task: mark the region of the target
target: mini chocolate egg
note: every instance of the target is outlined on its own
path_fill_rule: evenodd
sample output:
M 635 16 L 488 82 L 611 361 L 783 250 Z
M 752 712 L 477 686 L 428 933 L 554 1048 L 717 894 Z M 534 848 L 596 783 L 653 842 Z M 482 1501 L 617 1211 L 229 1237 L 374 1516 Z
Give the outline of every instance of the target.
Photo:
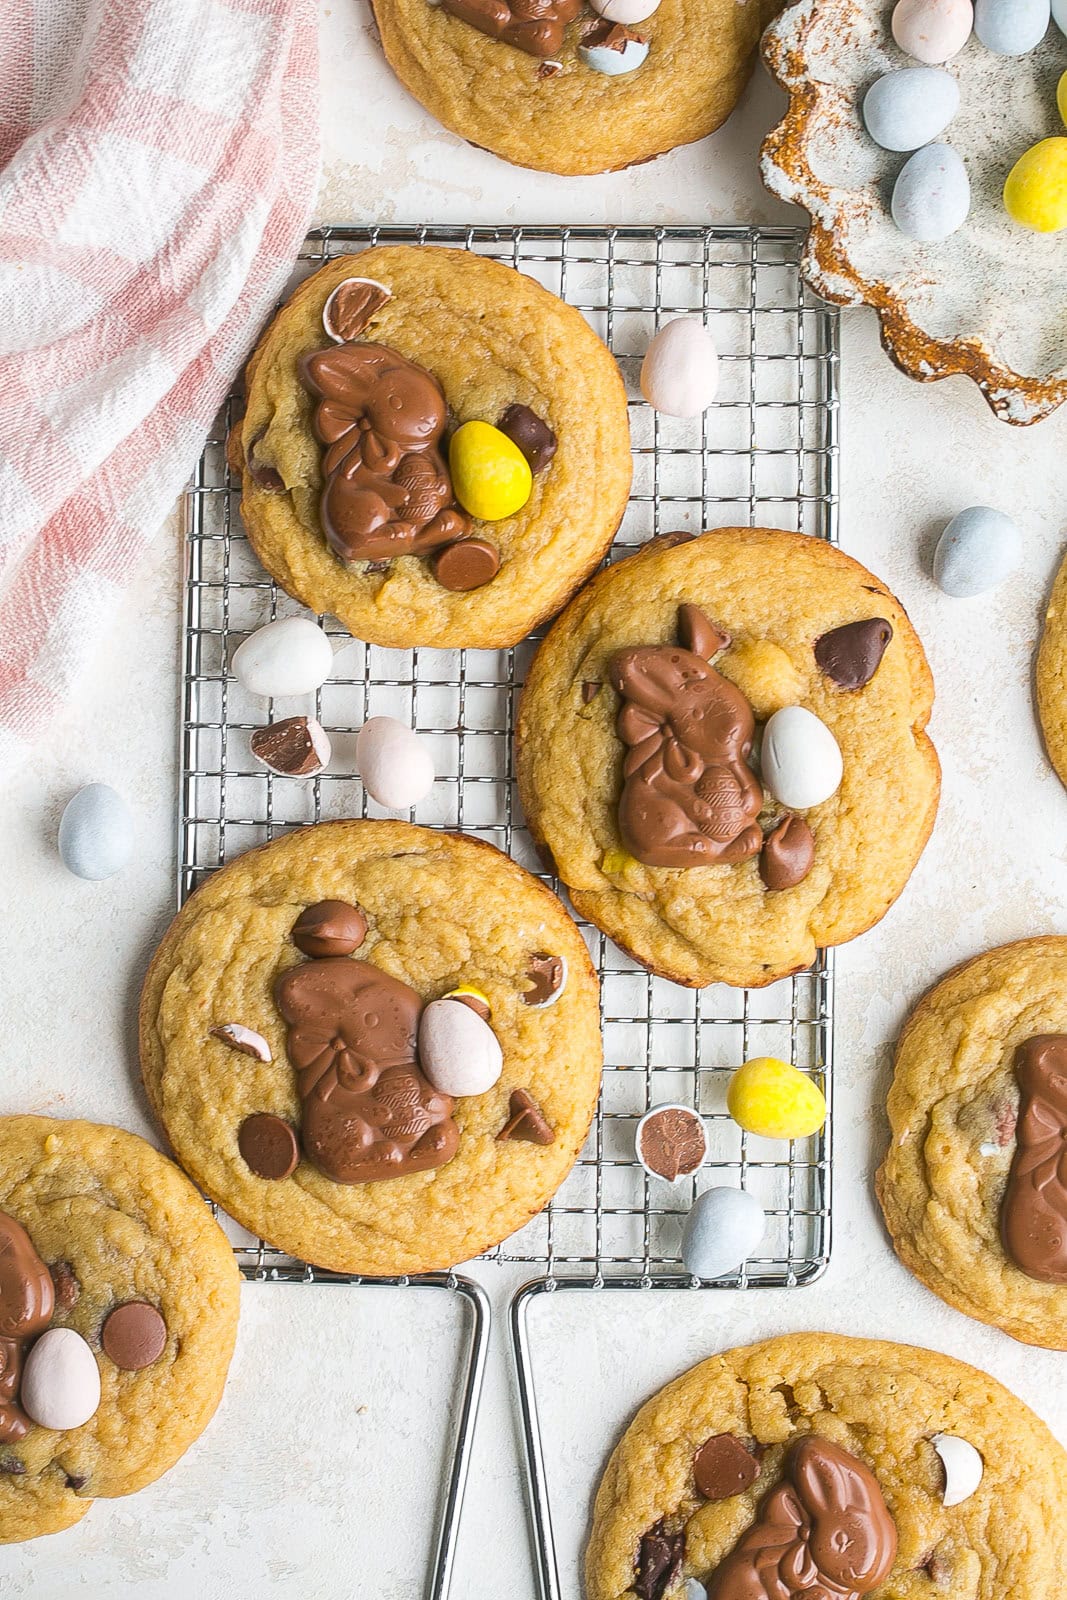
M 718 357 L 715 345 L 701 318 L 697 316 L 683 316 L 671 320 L 661 327 L 648 346 L 641 368 L 640 385 L 643 396 L 654 409 L 666 415 L 686 418 L 698 416 L 715 400 L 718 384 Z
M 801 810 L 820 805 L 837 791 L 843 775 L 843 763 L 840 749 L 830 729 L 812 712 L 801 706 L 789 706 L 776 711 L 765 725 L 760 752 L 761 775 L 764 784 L 776 800 L 792 810 Z
M 333 653 L 330 640 L 320 627 L 309 618 L 295 616 L 276 619 L 249 635 L 235 651 L 229 669 L 248 693 L 263 698 L 279 698 L 313 693 L 326 681 L 332 669 Z
M 946 594 L 960 598 L 974 597 L 996 588 L 1019 566 L 1022 556 L 1022 539 L 1017 525 L 1003 513 L 988 506 L 975 506 L 962 511 L 949 522 L 939 538 L 934 557 L 933 572 L 936 583 Z
M 732 1077 L 727 1092 L 727 1107 L 731 1116 L 746 1132 L 765 1138 L 789 1140 L 807 1137 L 821 1130 L 828 1114 L 824 1095 L 812 1078 L 788 1062 L 770 1057 L 755 1057 L 746 1062 Z
M 658 10 L 661 0 L 589 0 L 591 9 L 604 19 L 616 23 L 631 26 L 645 21 Z
M 433 786 L 435 774 L 432 758 L 425 742 L 413 730 L 391 717 L 377 716 L 369 719 L 360 730 L 356 743 L 356 763 L 364 788 L 379 805 L 390 811 L 408 810 L 425 798 Z
M 89 1345 L 79 1333 L 68 1327 L 48 1328 L 31 1347 L 23 1369 L 19 1398 L 22 1408 L 32 1420 L 43 1427 L 60 1431 L 72 1430 L 82 1426 L 94 1416 L 100 1403 L 101 1385 L 97 1362 Z
M 620 76 L 629 74 L 644 64 L 650 50 L 650 40 L 646 37 L 632 32 L 625 24 L 605 22 L 597 25 L 578 41 L 578 54 L 583 63 L 592 70 L 607 76 Z
M 432 1002 L 425 1007 L 420 1020 L 418 1040 L 419 1060 L 423 1072 L 434 1088 L 455 1098 L 480 1095 L 492 1088 L 501 1076 L 503 1061 L 500 1044 L 490 1025 L 471 1007 L 458 999 L 446 997 Z
M 967 43 L 973 28 L 974 16 L 972 0 L 898 0 L 892 15 L 892 34 L 898 46 L 912 58 L 928 65 L 940 65 L 957 55 Z
M 109 785 L 94 783 L 81 788 L 67 803 L 61 818 L 58 834 L 58 849 L 63 863 L 71 873 L 83 879 L 96 881 L 108 878 L 121 871 L 129 863 L 133 848 L 133 819 L 125 802 Z
M 981 43 L 994 54 L 1007 57 L 1018 57 L 1028 54 L 1038 46 L 1048 30 L 1051 13 L 1050 0 L 974 0 L 974 30 Z
M 1067 138 L 1058 135 L 1039 142 L 1020 157 L 1009 175 L 1004 187 L 1004 204 L 1013 221 L 1038 233 L 1055 233 L 1067 229 Z
M 911 152 L 936 139 L 947 128 L 959 109 L 960 93 L 956 79 L 940 68 L 919 66 L 888 73 L 871 85 L 863 100 L 863 118 L 870 137 L 882 148 L 894 152 Z
M 474 517 L 482 521 L 498 521 L 514 515 L 527 503 L 532 489 L 533 477 L 529 463 L 514 441 L 499 429 L 485 421 L 472 420 L 459 427 L 453 435 L 449 447 L 449 462 L 455 496 L 461 506 Z
M 706 1280 L 715 1279 L 738 1269 L 757 1249 L 764 1235 L 766 1224 L 765 1212 L 755 1196 L 748 1191 L 730 1186 L 709 1188 L 697 1197 L 686 1218 L 681 1250 L 684 1267 L 692 1276 Z
M 905 164 L 898 176 L 894 187 L 891 206 L 893 219 L 902 234 L 919 242 L 941 242 L 962 227 L 970 212 L 971 194 L 969 178 L 963 161 L 953 148 L 943 143 L 934 143 L 916 151 Z

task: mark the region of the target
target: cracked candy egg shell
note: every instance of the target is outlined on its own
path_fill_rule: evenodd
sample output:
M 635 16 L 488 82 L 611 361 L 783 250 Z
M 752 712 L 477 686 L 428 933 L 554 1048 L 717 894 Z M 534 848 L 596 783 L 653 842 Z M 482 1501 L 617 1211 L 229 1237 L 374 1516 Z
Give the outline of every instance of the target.
M 635 1559 L 642 1536 L 664 1518 L 686 1536 L 681 1576 L 706 1581 L 756 1519 L 763 1497 L 782 1481 L 784 1456 L 794 1438 L 820 1433 L 858 1458 L 874 1473 L 896 1528 L 898 1544 L 892 1572 L 878 1594 L 979 1594 L 1024 1600 L 1058 1593 L 1067 1555 L 1067 1454 L 1042 1421 L 996 1380 L 974 1367 L 928 1349 L 824 1333 L 796 1333 L 715 1355 L 668 1384 L 638 1411 L 610 1457 L 596 1497 L 585 1570 L 587 1600 L 623 1600 L 633 1594 Z M 709 1437 L 725 1432 L 761 1447 L 759 1477 L 743 1492 L 718 1501 L 705 1501 L 695 1489 L 693 1455 Z M 967 1502 L 947 1509 L 942 1503 L 943 1469 L 932 1436 L 946 1431 L 972 1442 L 986 1463 L 982 1482 Z M 936 1552 L 947 1580 L 936 1586 L 921 1569 Z
M 864 567 L 820 539 L 775 530 L 722 528 L 685 543 L 655 542 L 596 577 L 559 618 L 535 658 L 518 711 L 517 774 L 531 833 L 568 887 L 574 906 L 645 966 L 682 984 L 765 985 L 811 964 L 819 947 L 844 943 L 876 923 L 903 889 L 932 829 L 940 785 L 938 760 L 925 731 L 934 691 L 922 647 L 900 603 Z M 736 865 L 713 864 L 673 869 L 647 867 L 622 852 L 618 824 L 624 747 L 615 729 L 620 700 L 607 680 L 610 658 L 624 647 L 676 643 L 678 603 L 693 603 L 734 641 L 714 662 L 768 716 L 782 704 L 801 704 L 824 722 L 844 757 L 842 783 L 828 801 L 804 813 L 816 837 L 812 871 L 794 888 L 772 892 L 761 882 L 757 856 Z M 817 669 L 814 640 L 847 622 L 884 616 L 894 635 L 870 683 L 854 693 L 840 689 Z M 769 654 L 762 641 L 786 658 L 770 680 L 752 668 Z M 601 685 L 586 704 L 583 684 Z M 776 813 L 764 805 L 764 830 Z M 775 684 L 785 698 L 774 704 Z
M 559 901 L 544 885 L 490 844 L 397 821 L 346 821 L 312 826 L 248 853 L 216 872 L 184 905 L 161 943 L 146 978 L 141 1003 L 141 1063 L 148 1096 L 179 1158 L 200 1186 L 244 1226 L 297 1257 L 334 1270 L 383 1275 L 442 1269 L 464 1262 L 518 1229 L 545 1205 L 572 1166 L 584 1141 L 599 1091 L 602 1055 L 597 980 L 583 938 Z M 304 1158 L 289 1177 L 275 1183 L 254 1176 L 240 1154 L 237 1136 L 245 1117 L 270 1112 L 300 1130 L 302 1108 L 283 1019 L 271 996 L 276 977 L 303 960 L 289 933 L 305 908 L 328 899 L 359 906 L 369 925 L 355 955 L 410 986 L 428 1003 L 465 984 L 486 995 L 504 1061 L 500 1079 L 486 1092 L 457 1099 L 452 1115 L 459 1129 L 458 1152 L 441 1167 L 374 1182 L 337 1184 Z M 498 1139 L 514 1089 L 527 1090 L 556 1135 L 552 1145 Z M 540 1010 L 526 1004 L 528 959 L 545 952 L 565 958 L 568 982 L 556 1005 Z M 244 1059 L 207 1035 L 213 1021 L 226 1019 L 248 1025 L 268 1039 L 272 1061 Z
M 23 1439 L 0 1446 L 0 1530 L 0 1542 L 23 1540 L 70 1526 L 83 1516 L 95 1498 L 122 1496 L 146 1486 L 171 1467 L 206 1427 L 220 1400 L 236 1334 L 240 1280 L 232 1248 L 200 1195 L 177 1167 L 139 1137 L 111 1126 L 33 1116 L 0 1118 L 0 1207 L 23 1225 L 41 1259 L 53 1269 L 61 1262 L 77 1295 L 57 1294 L 50 1328 L 69 1328 L 85 1339 L 99 1367 L 101 1394 L 96 1412 L 82 1426 L 61 1432 L 33 1425 Z M 139 1371 L 120 1370 L 102 1349 L 102 1326 L 115 1305 L 144 1299 L 162 1313 L 167 1341 L 157 1360 Z
M 870 304 L 880 316 L 884 344 L 898 367 L 921 382 L 959 374 L 973 378 L 1000 419 L 1022 425 L 1042 419 L 1067 399 L 1067 323 L 1063 316 L 1063 239 L 1032 234 L 1013 223 L 1002 203 L 1003 184 L 1017 159 L 1043 133 L 1056 133 L 1056 82 L 1067 66 L 1067 39 L 1054 27 L 1031 54 L 1016 59 L 995 56 L 973 37 L 947 67 L 961 88 L 961 106 L 945 136 L 967 166 L 972 195 L 971 214 L 955 234 L 939 243 L 921 243 L 898 232 L 888 208 L 901 159 L 877 148 L 864 129 L 861 104 L 868 85 L 887 72 L 913 64 L 895 44 L 890 33 L 891 5 L 875 0 L 798 0 L 770 25 L 761 47 L 768 67 L 791 98 L 785 117 L 764 143 L 762 163 L 763 180 L 774 193 L 808 210 L 813 221 L 802 270 L 816 293 L 840 305 Z

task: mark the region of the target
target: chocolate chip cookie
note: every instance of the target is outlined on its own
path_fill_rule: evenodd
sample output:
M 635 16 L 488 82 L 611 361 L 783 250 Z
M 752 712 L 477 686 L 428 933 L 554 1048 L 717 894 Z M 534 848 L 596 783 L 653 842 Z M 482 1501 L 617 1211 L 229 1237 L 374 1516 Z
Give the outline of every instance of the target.
M 1060 1172 L 1067 1139 L 1067 938 L 1049 936 L 1025 940 L 989 951 L 954 970 L 925 996 L 910 1016 L 897 1047 L 894 1079 L 887 1103 L 892 1139 L 877 1179 L 878 1194 L 896 1252 L 914 1274 L 950 1305 L 1025 1342 L 1054 1349 L 1067 1349 L 1067 1187 Z
M 938 759 L 925 732 L 934 691 L 921 645 L 900 603 L 865 568 L 822 540 L 774 530 L 722 529 L 694 539 L 665 537 L 596 577 L 560 616 L 534 661 L 518 713 L 517 773 L 529 827 L 569 890 L 575 907 L 648 968 L 682 984 L 764 985 L 810 964 L 818 947 L 843 943 L 876 924 L 901 892 L 932 830 L 940 786 Z
M 706 1593 L 707 1600 L 800 1600 L 804 1596 L 862 1597 L 995 1596 L 997 1600 L 1055 1600 L 1067 1557 L 1067 1454 L 1033 1413 L 987 1374 L 936 1352 L 884 1342 L 807 1333 L 784 1336 L 712 1357 L 672 1382 L 640 1410 L 613 1452 L 596 1498 L 585 1569 L 588 1600 L 683 1600 Z
M 1035 676 L 1037 710 L 1049 759 L 1062 782 L 1067 785 L 1067 557 L 1065 557 L 1057 573 L 1047 611 L 1037 658 Z
M 566 175 L 597 173 L 639 163 L 713 132 L 729 117 L 748 79 L 761 27 L 758 0 L 664 0 L 634 27 L 616 26 L 576 0 L 371 0 L 385 53 L 398 78 L 435 117 L 459 136 L 518 165 Z
M 578 312 L 510 266 L 462 250 L 390 245 L 332 261 L 303 283 L 268 328 L 246 368 L 247 410 L 231 432 L 229 456 L 242 481 L 241 518 L 258 557 L 285 590 L 315 611 L 336 615 L 356 637 L 381 646 L 510 647 L 556 611 L 595 567 L 612 541 L 626 505 L 632 471 L 625 387 L 611 354 Z
M 144 1085 L 179 1159 L 201 1187 L 252 1232 L 297 1257 L 334 1270 L 387 1275 L 450 1267 L 505 1238 L 541 1210 L 569 1171 L 585 1139 L 598 1093 L 601 1061 L 597 981 L 582 936 L 553 894 L 488 843 L 395 822 L 353 821 L 304 828 L 240 858 L 208 879 L 178 914 L 149 968 L 140 1009 Z
M 111 1126 L 15 1115 L 0 1121 L 0 1541 L 18 1541 L 66 1528 L 84 1516 L 94 1498 L 126 1495 L 154 1481 L 174 1464 L 205 1428 L 221 1397 L 235 1338 L 239 1304 L 239 1276 L 231 1247 L 202 1199 L 178 1169 L 143 1140 Z

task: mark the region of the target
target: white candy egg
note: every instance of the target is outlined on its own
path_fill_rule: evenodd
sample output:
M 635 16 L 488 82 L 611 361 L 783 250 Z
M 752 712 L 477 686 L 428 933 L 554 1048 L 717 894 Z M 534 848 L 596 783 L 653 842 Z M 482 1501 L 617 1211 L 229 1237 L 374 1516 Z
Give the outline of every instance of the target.
M 776 711 L 765 725 L 760 752 L 761 775 L 765 785 L 775 799 L 791 809 L 803 810 L 821 804 L 836 792 L 843 776 L 843 762 L 840 749 L 832 732 L 815 714 L 801 706 L 787 706 Z
M 1007 57 L 1018 57 L 1028 54 L 1039 45 L 1048 30 L 1051 13 L 1050 0 L 974 0 L 974 27 L 979 40 L 994 54 Z
M 718 354 L 710 334 L 699 317 L 685 316 L 671 320 L 660 329 L 649 345 L 641 367 L 640 386 L 645 399 L 659 412 L 676 417 L 694 417 L 702 413 L 715 399 L 718 385 Z
M 697 1579 L 690 1577 L 685 1580 L 685 1600 L 707 1600 L 707 1591 L 704 1585 Z
M 944 1471 L 943 1505 L 949 1507 L 960 1504 L 970 1497 L 978 1488 L 984 1474 L 984 1464 L 981 1454 L 969 1441 L 958 1436 L 940 1433 L 933 1436 L 931 1441 L 941 1460 Z
M 990 591 L 1001 583 L 1019 566 L 1022 555 L 1021 533 L 1010 517 L 992 507 L 976 506 L 962 511 L 948 523 L 938 542 L 934 557 L 934 578 L 941 590 L 954 597 L 968 598 Z
M 626 40 L 621 49 L 601 45 L 578 43 L 578 54 L 587 67 L 606 76 L 619 76 L 631 73 L 641 66 L 647 58 L 651 42 L 645 39 L 633 38 Z
M 248 693 L 265 698 L 275 698 L 306 695 L 315 692 L 329 677 L 333 664 L 333 651 L 328 637 L 311 619 L 302 617 L 286 617 L 269 623 L 246 638 L 234 653 L 231 664 L 233 674 Z
M 418 1042 L 420 1064 L 425 1075 L 437 1090 L 457 1098 L 483 1094 L 498 1082 L 502 1069 L 502 1051 L 498 1040 L 490 1025 L 467 1004 L 452 998 L 442 998 L 425 1006 L 420 1020 Z
M 957 81 L 948 73 L 936 67 L 912 67 L 886 74 L 871 86 L 863 100 L 863 117 L 868 132 L 873 140 L 884 149 L 896 152 L 913 151 L 935 139 L 947 128 L 959 109 L 960 93 Z
M 953 148 L 943 143 L 933 143 L 915 152 L 905 164 L 897 178 L 892 197 L 892 216 L 899 230 L 909 238 L 922 242 L 940 242 L 959 230 L 969 214 L 971 202 L 970 182 L 963 161 Z
M 641 23 L 651 16 L 659 7 L 661 0 L 590 0 L 591 9 L 606 20 L 631 26 Z
M 94 782 L 78 791 L 64 809 L 58 832 L 58 848 L 63 863 L 74 875 L 87 880 L 107 879 L 120 871 L 130 862 L 133 846 L 133 819 L 125 802 L 110 786 Z
M 898 0 L 892 15 L 892 31 L 895 41 L 906 54 L 928 65 L 939 65 L 957 55 L 963 48 L 970 36 L 974 21 L 973 0 Z
M 91 1419 L 100 1404 L 101 1387 L 99 1372 L 93 1352 L 81 1335 L 71 1328 L 52 1328 L 45 1331 L 31 1347 L 23 1369 L 19 1398 L 22 1408 L 31 1419 L 43 1427 L 61 1431 L 78 1428 Z
M 426 744 L 413 730 L 390 716 L 377 716 L 368 720 L 358 734 L 356 745 L 356 764 L 365 789 L 380 806 L 393 811 L 407 810 L 421 801 L 431 790 L 435 777 L 433 762 Z
M 709 1189 L 698 1196 L 687 1216 L 683 1231 L 682 1257 L 686 1272 L 703 1279 L 714 1279 L 734 1271 L 756 1251 L 763 1237 L 766 1224 L 765 1212 L 753 1194 L 737 1188 L 724 1186 Z

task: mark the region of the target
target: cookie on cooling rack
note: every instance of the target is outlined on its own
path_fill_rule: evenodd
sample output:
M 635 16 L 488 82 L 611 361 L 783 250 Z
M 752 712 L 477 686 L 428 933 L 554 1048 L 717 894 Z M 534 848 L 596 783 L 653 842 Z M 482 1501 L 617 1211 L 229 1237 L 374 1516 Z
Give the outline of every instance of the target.
M 424 246 L 388 246 L 332 261 L 303 283 L 269 326 L 247 366 L 247 409 L 231 434 L 229 458 L 242 478 L 241 516 L 255 552 L 284 589 L 315 611 L 335 615 L 361 640 L 392 647 L 499 648 L 514 645 L 561 606 L 604 556 L 625 511 L 632 472 L 626 394 L 616 362 L 581 315 L 521 272 L 470 252 Z
M 1067 1350 L 1067 1189 L 1061 1169 L 1067 1122 L 1067 937 L 1038 937 L 996 948 L 957 968 L 928 993 L 908 1019 L 897 1048 L 894 1081 L 887 1101 L 892 1141 L 877 1178 L 878 1195 L 895 1249 L 906 1266 L 948 1304 L 1029 1344 Z
M 204 1190 L 246 1227 L 295 1257 L 335 1270 L 385 1276 L 450 1267 L 503 1240 L 543 1207 L 570 1170 L 584 1141 L 598 1095 L 601 1061 L 597 980 L 579 931 L 550 890 L 486 842 L 396 822 L 354 821 L 318 824 L 250 852 L 211 876 L 178 914 L 149 967 L 141 1004 L 141 1054 L 145 1088 L 179 1159 Z
M 536 657 L 519 708 L 516 770 L 530 830 L 568 888 L 575 907 L 650 970 L 685 985 L 764 985 L 812 963 L 818 947 L 840 944 L 874 925 L 900 894 L 931 832 L 939 794 L 939 761 L 924 731 L 932 705 L 932 682 L 920 643 L 899 602 L 859 564 L 822 540 L 774 530 L 724 529 L 698 537 L 668 536 L 600 574 L 560 616 Z
M 517 165 L 568 175 L 597 173 L 639 163 L 714 132 L 732 112 L 749 77 L 760 30 L 759 0 L 592 0 L 588 7 L 580 0 L 371 0 L 386 57 L 403 84 L 447 129 Z
M 61 1530 L 82 1518 L 94 1498 L 126 1495 L 152 1482 L 173 1465 L 204 1429 L 219 1403 L 235 1339 L 239 1305 L 239 1276 L 231 1247 L 198 1193 L 176 1167 L 140 1138 L 113 1127 L 33 1116 L 11 1116 L 0 1120 L 0 1541 L 11 1542 Z
M 1067 1454 L 1036 1415 L 987 1374 L 939 1353 L 906 1345 L 803 1332 L 724 1352 L 683 1374 L 642 1407 L 614 1451 L 597 1494 L 586 1564 L 587 1600 L 697 1600 L 774 1600 L 818 1594 L 856 1600 L 864 1596 L 990 1595 L 1000 1600 L 1052 1600 L 1067 1558 Z

